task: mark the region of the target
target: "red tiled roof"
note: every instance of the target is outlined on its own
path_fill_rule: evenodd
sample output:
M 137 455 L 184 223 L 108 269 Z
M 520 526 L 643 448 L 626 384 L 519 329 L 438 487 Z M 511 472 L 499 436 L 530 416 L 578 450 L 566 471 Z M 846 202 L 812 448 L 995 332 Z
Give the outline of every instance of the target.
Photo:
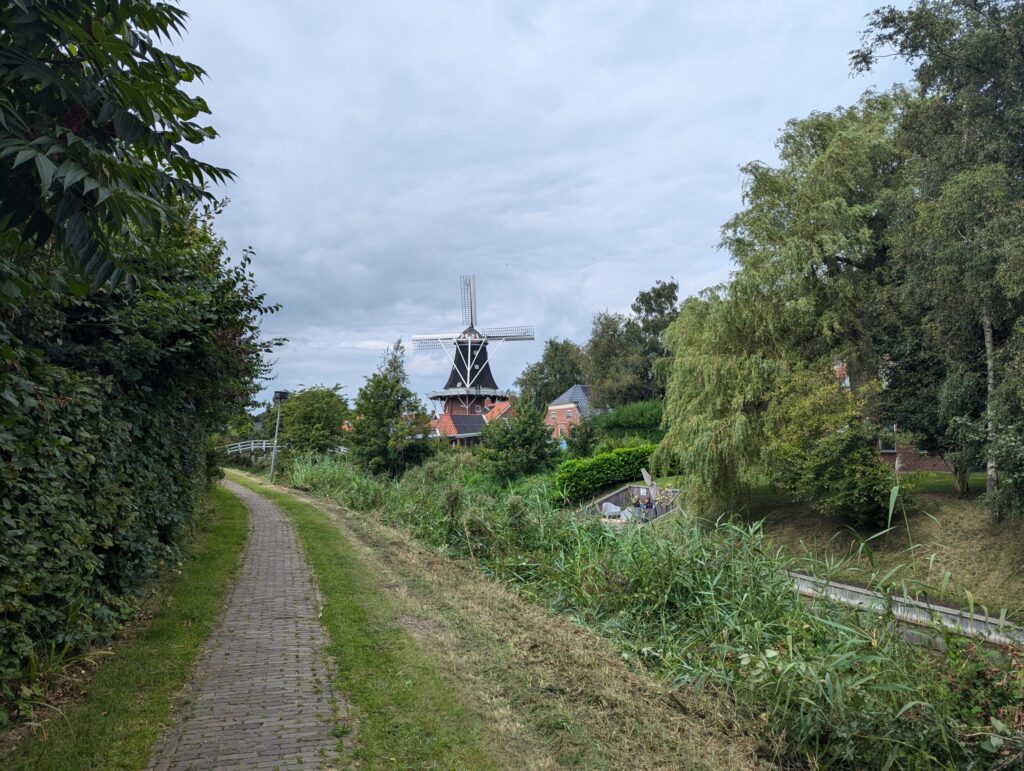
M 441 415 L 432 422 L 432 427 L 439 435 L 446 436 L 456 436 L 458 432 L 450 415 L 446 413 Z
M 494 404 L 484 415 L 484 420 L 488 423 L 492 422 L 497 419 L 504 417 L 510 417 L 510 412 L 512 405 L 510 401 L 502 401 Z

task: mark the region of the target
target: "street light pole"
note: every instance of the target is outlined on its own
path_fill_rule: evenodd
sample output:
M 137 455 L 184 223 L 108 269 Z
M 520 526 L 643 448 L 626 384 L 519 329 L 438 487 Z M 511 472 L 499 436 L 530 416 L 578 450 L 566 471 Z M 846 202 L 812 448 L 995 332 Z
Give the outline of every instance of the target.
M 274 480 L 278 447 L 278 440 L 281 416 L 281 408 L 283 401 L 287 399 L 289 395 L 289 391 L 278 391 L 274 393 L 274 401 L 276 401 L 278 406 L 276 419 L 274 440 L 270 473 L 270 483 L 272 484 Z

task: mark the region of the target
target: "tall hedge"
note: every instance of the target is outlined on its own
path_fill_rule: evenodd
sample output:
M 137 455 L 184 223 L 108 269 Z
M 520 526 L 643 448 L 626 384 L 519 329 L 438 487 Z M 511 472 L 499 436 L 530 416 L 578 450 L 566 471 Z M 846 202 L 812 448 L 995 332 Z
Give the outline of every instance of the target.
M 652 454 L 655 449 L 655 445 L 644 445 L 639 447 L 621 448 L 587 458 L 566 460 L 559 466 L 556 476 L 556 489 L 559 496 L 566 501 L 577 502 L 593 496 L 611 487 L 636 480 L 641 477 L 641 469 L 648 465 Z
M 16 692 L 28 663 L 55 650 L 78 651 L 112 634 L 132 613 L 138 588 L 164 561 L 177 558 L 182 537 L 191 526 L 207 476 L 204 438 L 247 404 L 262 366 L 257 318 L 268 309 L 255 290 L 245 264 L 232 266 L 223 259 L 223 243 L 212 236 L 209 218 L 190 213 L 185 224 L 167 229 L 160 239 L 161 263 L 136 266 L 135 285 L 71 291 L 52 279 L 43 254 L 0 253 L 0 701 L 6 701 Z
M 615 439 L 636 436 L 652 442 L 659 442 L 665 436 L 662 428 L 663 400 L 652 400 L 628 403 L 594 416 L 591 421 L 601 435 Z

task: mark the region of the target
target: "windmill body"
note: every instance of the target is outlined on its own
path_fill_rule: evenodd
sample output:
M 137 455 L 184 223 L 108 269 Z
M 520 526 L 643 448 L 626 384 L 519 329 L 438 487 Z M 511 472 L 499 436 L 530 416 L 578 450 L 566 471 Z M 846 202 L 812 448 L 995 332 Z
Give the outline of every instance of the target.
M 412 338 L 414 350 L 444 350 L 453 366 L 443 388 L 428 394 L 429 398 L 442 404 L 442 412 L 453 415 L 470 415 L 483 413 L 493 403 L 507 400 L 510 393 L 499 388 L 489 366 L 489 352 L 509 341 L 534 340 L 533 326 L 520 326 L 480 330 L 477 325 L 477 312 L 475 276 L 462 276 L 460 282 L 464 330 L 459 333 L 427 335 L 417 335 Z

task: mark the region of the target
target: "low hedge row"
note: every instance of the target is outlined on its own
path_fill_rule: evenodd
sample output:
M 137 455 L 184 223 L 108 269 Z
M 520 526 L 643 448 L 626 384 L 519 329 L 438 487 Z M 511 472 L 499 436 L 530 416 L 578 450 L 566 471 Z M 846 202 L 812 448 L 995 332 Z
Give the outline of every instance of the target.
M 655 445 L 643 445 L 637 447 L 621 448 L 587 458 L 566 460 L 559 466 L 556 476 L 556 490 L 561 499 L 568 502 L 577 502 L 593 496 L 609 487 L 638 479 L 641 475 L 641 469 L 648 465 L 652 454 L 655 449 Z

